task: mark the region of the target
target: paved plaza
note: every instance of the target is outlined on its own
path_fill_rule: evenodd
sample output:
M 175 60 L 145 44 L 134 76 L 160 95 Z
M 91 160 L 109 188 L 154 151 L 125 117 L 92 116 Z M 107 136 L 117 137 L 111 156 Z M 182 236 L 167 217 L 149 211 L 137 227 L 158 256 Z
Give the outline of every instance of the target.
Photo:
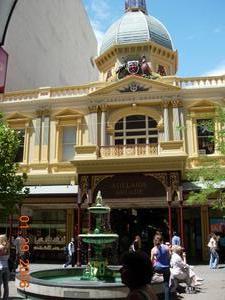
M 189 294 L 181 293 L 178 298 L 184 300 L 225 300 L 225 265 L 219 265 L 219 268 L 215 270 L 210 270 L 207 265 L 200 265 L 194 267 L 195 271 L 198 276 L 204 278 L 201 288 L 200 286 L 196 294 Z M 62 267 L 62 265 L 47 264 L 31 264 L 31 271 L 33 271 L 53 268 L 51 269 Z M 10 281 L 10 291 L 9 296 L 10 294 L 9 300 L 23 299 L 19 295 L 18 297 L 15 287 L 14 281 Z

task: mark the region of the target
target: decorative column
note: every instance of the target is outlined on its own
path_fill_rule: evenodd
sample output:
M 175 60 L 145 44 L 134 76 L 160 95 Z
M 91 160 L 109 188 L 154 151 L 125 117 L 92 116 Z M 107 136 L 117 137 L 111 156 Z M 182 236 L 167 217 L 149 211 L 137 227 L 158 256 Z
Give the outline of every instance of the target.
M 168 216 L 169 232 L 169 239 L 171 243 L 172 237 L 172 207 L 171 209 L 172 195 L 171 188 L 169 185 L 167 188 L 167 195 L 168 211 Z
M 184 110 L 182 106 L 180 106 L 179 109 L 180 121 L 180 125 L 182 129 L 181 130 L 181 137 L 184 141 L 185 140 L 184 133 L 184 129 L 185 125 L 184 120 Z
M 164 141 L 167 141 L 165 142 L 169 141 L 170 136 L 169 133 L 169 112 L 168 107 L 169 103 L 168 101 L 164 101 L 163 103 L 163 107 L 164 123 Z
M 77 141 L 76 145 L 80 146 L 81 144 L 82 146 L 82 121 L 81 119 L 77 119 Z
M 106 105 L 102 105 L 101 108 L 101 146 L 106 146 L 106 113 L 107 107 Z
M 88 129 L 89 143 L 93 145 L 97 145 L 97 111 L 98 107 L 96 106 L 91 106 L 93 107 L 89 107 L 88 122 Z
M 34 121 L 34 131 L 35 135 L 34 140 L 34 149 L 33 160 L 34 162 L 38 162 L 40 161 L 41 153 L 41 122 L 42 118 L 41 115 L 41 111 L 37 111 L 37 116 Z
M 180 123 L 179 108 L 180 101 L 178 100 L 174 100 L 170 103 L 172 103 L 173 109 L 173 140 L 181 140 L 181 129 L 178 127 L 180 127 Z
M 31 128 L 30 121 L 27 121 L 25 124 L 25 139 L 24 156 L 25 160 L 27 164 L 29 164 L 30 158 L 30 141 L 32 132 Z
M 47 111 L 43 111 L 42 122 L 42 126 L 41 149 L 41 161 L 43 162 L 47 162 L 49 159 L 49 140 L 50 126 L 50 122 L 49 111 L 45 110 Z

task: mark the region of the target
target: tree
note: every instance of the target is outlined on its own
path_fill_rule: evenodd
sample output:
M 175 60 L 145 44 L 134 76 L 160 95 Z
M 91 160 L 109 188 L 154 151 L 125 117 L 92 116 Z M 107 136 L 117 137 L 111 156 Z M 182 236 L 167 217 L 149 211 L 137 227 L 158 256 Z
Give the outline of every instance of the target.
M 225 110 L 222 108 L 217 108 L 214 118 L 209 120 L 203 120 L 200 125 L 204 126 L 210 132 L 214 132 L 214 133 L 209 140 L 210 143 L 214 143 L 216 150 L 221 153 L 222 156 L 215 158 L 211 158 L 203 155 L 199 159 L 200 165 L 201 167 L 194 169 L 188 171 L 186 175 L 188 180 L 198 182 L 199 190 L 198 188 L 197 192 L 193 191 L 189 194 L 187 201 L 191 204 L 197 203 L 201 204 L 208 203 L 209 199 L 212 207 L 223 211 L 225 210 L 225 169 L 223 164 L 221 164 L 221 160 L 224 160 L 225 150 Z
M 17 212 L 23 200 L 28 193 L 28 189 L 24 189 L 24 184 L 27 178 L 26 174 L 18 175 L 18 164 L 15 163 L 15 159 L 20 143 L 19 137 L 17 132 L 9 127 L 4 121 L 2 116 L 0 113 L 0 201 L 1 211 L 3 216 L 7 217 Z

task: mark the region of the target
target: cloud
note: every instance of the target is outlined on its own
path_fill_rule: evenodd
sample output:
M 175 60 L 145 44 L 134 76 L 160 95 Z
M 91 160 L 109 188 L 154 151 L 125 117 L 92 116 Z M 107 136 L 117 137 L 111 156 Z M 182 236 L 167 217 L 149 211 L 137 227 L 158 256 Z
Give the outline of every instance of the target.
M 208 71 L 204 74 L 202 75 L 205 76 L 212 76 L 225 75 L 225 60 L 222 61 L 222 62 L 213 69 Z

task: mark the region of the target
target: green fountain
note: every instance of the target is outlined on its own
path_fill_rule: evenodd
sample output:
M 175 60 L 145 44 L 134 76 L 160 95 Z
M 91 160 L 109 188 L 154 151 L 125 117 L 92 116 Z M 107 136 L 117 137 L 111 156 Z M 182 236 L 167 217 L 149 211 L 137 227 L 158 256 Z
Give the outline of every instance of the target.
M 22 279 L 20 273 L 16 277 L 16 285 L 18 293 L 27 299 L 37 300 L 46 299 L 68 299 L 75 300 L 81 299 L 110 300 L 114 299 L 121 300 L 126 299 L 128 292 L 127 287 L 122 284 L 119 270 L 121 266 L 109 266 L 107 260 L 103 255 L 103 251 L 106 245 L 118 240 L 118 235 L 111 233 L 106 228 L 106 217 L 109 216 L 110 208 L 104 205 L 100 190 L 97 195 L 96 200 L 93 206 L 89 207 L 89 212 L 95 221 L 95 228 L 92 233 L 84 234 L 80 234 L 79 237 L 83 242 L 92 245 L 92 249 L 94 254 L 90 259 L 88 265 L 74 268 L 68 268 L 50 269 L 41 271 L 31 272 L 29 275 L 29 283 L 27 287 L 21 287 L 21 281 Z
M 103 219 L 105 215 L 110 213 L 110 207 L 104 205 L 100 190 L 97 195 L 95 204 L 88 208 L 89 214 L 93 214 L 95 217 L 96 225 L 93 233 L 83 234 L 78 235 L 82 240 L 84 242 L 92 245 L 94 249 L 94 257 L 92 257 L 85 270 L 82 279 L 85 280 L 94 280 L 99 279 L 103 280 L 106 279 L 113 278 L 113 271 L 107 267 L 108 264 L 106 259 L 104 259 L 103 254 L 103 250 L 106 244 L 109 244 L 113 242 L 118 239 L 118 235 L 106 232 Z

